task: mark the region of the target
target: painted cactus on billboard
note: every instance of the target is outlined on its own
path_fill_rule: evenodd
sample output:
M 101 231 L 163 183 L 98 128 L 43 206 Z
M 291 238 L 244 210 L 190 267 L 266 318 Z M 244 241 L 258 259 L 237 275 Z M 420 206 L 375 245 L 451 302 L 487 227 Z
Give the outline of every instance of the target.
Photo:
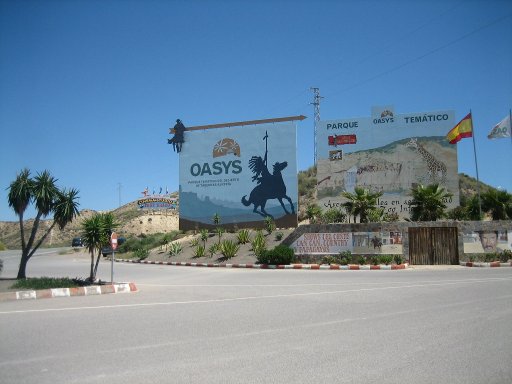
M 273 218 L 278 227 L 295 227 L 297 223 L 297 208 L 298 196 L 296 150 L 296 127 L 294 123 L 283 123 L 238 127 L 229 127 L 189 131 L 185 131 L 185 143 L 180 155 L 180 229 L 185 230 L 213 226 L 212 219 L 216 214 L 220 217 L 221 225 L 243 227 L 260 227 L 267 216 Z
M 320 121 L 317 130 L 317 163 L 318 203 L 322 209 L 339 208 L 345 200 L 341 195 L 342 191 L 354 192 L 355 187 L 362 187 L 373 192 L 383 192 L 378 204 L 388 214 L 397 214 L 402 219 L 409 218 L 409 203 L 411 199 L 411 189 L 420 184 L 426 185 L 436 183 L 446 188 L 453 196 L 445 201 L 448 208 L 455 208 L 459 203 L 457 146 L 449 144 L 445 138 L 447 133 L 454 125 L 454 111 L 440 111 L 421 113 L 395 114 L 392 107 L 379 108 L 374 107 L 371 117 L 353 118 L 337 120 Z

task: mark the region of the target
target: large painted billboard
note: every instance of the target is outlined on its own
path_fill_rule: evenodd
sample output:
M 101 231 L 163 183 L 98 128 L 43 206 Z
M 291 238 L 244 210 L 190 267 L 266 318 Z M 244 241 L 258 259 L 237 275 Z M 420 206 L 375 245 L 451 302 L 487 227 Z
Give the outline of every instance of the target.
M 184 137 L 185 142 L 180 153 L 180 230 L 213 227 L 212 219 L 217 213 L 223 226 L 252 227 L 261 226 L 267 216 L 273 218 L 278 227 L 297 227 L 297 211 L 298 195 L 296 149 L 296 127 L 294 123 L 282 123 L 237 127 L 231 127 L 186 131 Z
M 383 193 L 377 204 L 388 213 L 396 213 L 402 219 L 409 218 L 411 195 L 411 189 L 420 184 L 426 185 L 438 183 L 454 195 L 445 202 L 448 208 L 455 208 L 459 203 L 458 171 L 457 160 L 457 146 L 449 144 L 445 138 L 447 133 L 454 125 L 454 111 L 440 111 L 421 113 L 395 114 L 392 107 L 372 108 L 372 117 L 352 118 L 338 120 L 320 121 L 317 130 L 317 164 L 318 202 L 322 209 L 340 208 L 345 199 L 340 195 L 344 191 L 353 192 L 356 186 Z

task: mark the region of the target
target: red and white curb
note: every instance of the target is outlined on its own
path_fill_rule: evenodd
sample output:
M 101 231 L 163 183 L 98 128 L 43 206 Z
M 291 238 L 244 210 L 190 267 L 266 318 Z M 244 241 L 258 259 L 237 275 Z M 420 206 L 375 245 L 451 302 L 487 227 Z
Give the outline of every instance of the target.
M 149 261 L 145 260 L 115 259 L 116 262 L 120 262 L 140 264 L 166 265 L 173 266 L 207 267 L 220 268 L 239 268 L 262 269 L 299 269 L 322 270 L 397 270 L 406 269 L 409 264 L 391 265 L 338 265 L 304 264 L 277 265 L 259 264 L 231 264 L 209 263 L 179 262 Z
M 512 262 L 508 262 L 504 263 L 500 262 L 460 262 L 461 267 L 462 266 L 469 267 L 492 267 L 490 268 L 499 267 L 512 267 Z
M 63 297 L 78 296 L 84 296 L 108 294 L 137 292 L 137 286 L 133 283 L 117 283 L 118 284 L 88 286 L 71 288 L 59 288 L 39 290 L 14 291 L 12 292 L 0 293 L 0 301 L 22 300 Z

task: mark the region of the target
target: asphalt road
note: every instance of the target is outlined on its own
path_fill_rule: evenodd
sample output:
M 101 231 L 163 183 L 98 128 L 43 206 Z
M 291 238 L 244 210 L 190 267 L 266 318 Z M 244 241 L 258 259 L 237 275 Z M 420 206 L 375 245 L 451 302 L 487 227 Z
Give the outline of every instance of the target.
M 512 383 L 512 268 L 476 268 L 420 269 L 395 271 L 263 270 L 179 267 L 115 263 L 115 280 L 136 282 L 140 293 L 4 302 L 0 304 L 0 382 L 5 383 L 440 383 Z M 28 275 L 87 276 L 88 258 L 48 253 L 35 258 L 29 262 Z M 16 270 L 16 256 L 0 252 L 0 258 L 4 259 L 4 278 Z M 105 262 L 100 267 L 100 278 L 110 279 L 110 265 Z

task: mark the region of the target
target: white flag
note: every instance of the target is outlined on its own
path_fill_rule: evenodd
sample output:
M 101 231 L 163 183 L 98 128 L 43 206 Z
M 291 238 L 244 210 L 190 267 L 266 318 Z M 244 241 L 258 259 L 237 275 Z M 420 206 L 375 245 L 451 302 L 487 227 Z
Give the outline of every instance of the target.
M 500 122 L 495 126 L 493 128 L 488 135 L 489 140 L 490 139 L 511 137 L 511 124 L 510 115 L 506 117 Z

